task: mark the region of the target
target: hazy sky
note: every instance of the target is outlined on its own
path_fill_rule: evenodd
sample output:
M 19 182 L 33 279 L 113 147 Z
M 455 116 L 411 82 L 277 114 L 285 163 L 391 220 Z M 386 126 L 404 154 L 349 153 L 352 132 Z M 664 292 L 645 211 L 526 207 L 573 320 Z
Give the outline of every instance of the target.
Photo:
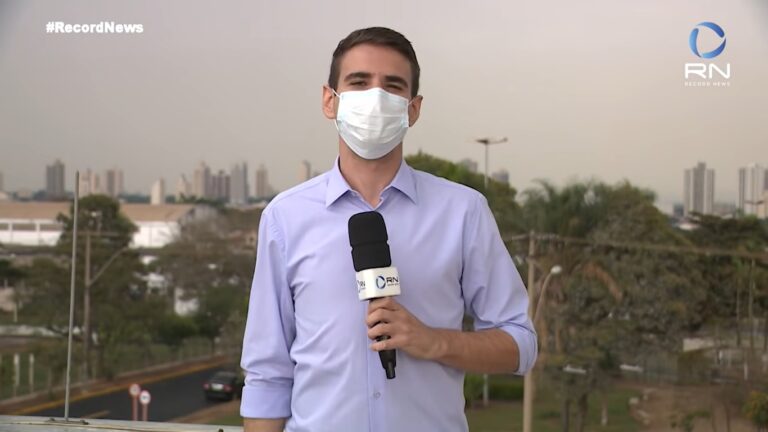
M 768 5 L 762 0 L 544 1 L 339 1 L 56 1 L 0 0 L 0 172 L 4 173 L 6 189 L 44 187 L 45 164 L 61 157 L 71 184 L 75 168 L 103 170 L 116 165 L 125 171 L 127 190 L 148 193 L 152 181 L 163 176 L 171 193 L 178 177 L 203 159 L 216 170 L 246 160 L 251 183 L 257 165 L 266 164 L 272 184 L 281 190 L 297 183 L 300 160 L 306 159 L 320 172 L 330 167 L 337 151 L 336 130 L 320 111 L 321 87 L 327 77 L 331 54 L 339 40 L 356 28 L 382 24 L 402 32 L 412 41 L 422 66 L 422 117 L 405 139 L 405 153 L 421 150 L 455 161 L 469 156 L 482 164 L 483 151 L 472 139 L 481 136 L 507 136 L 511 142 L 492 148 L 490 169 L 508 168 L 512 185 L 523 190 L 539 177 L 559 183 L 592 177 L 611 182 L 625 179 L 658 192 L 662 202 L 681 201 L 684 169 L 702 159 L 716 170 L 716 201 L 736 201 L 737 168 L 753 162 L 768 163 Z M 714 21 L 726 31 L 727 49 L 713 61 L 720 66 L 731 63 L 732 77 L 728 88 L 685 88 L 683 63 L 700 61 L 688 47 L 689 32 L 700 21 Z M 48 20 L 74 24 L 106 21 L 143 24 L 143 34 L 45 34 Z M 702 52 L 714 48 L 719 41 L 709 32 L 701 31 Z

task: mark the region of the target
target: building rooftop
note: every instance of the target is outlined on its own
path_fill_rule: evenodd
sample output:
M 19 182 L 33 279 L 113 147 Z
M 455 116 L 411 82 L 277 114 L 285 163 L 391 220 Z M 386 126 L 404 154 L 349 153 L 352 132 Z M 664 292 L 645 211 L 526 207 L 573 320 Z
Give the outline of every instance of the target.
M 55 220 L 59 213 L 68 214 L 71 204 L 67 202 L 22 202 L 0 201 L 0 219 L 41 220 Z M 177 221 L 190 212 L 195 206 L 190 204 L 163 204 L 159 205 L 141 204 L 126 204 L 120 206 L 121 211 L 131 220 L 135 222 L 173 222 Z

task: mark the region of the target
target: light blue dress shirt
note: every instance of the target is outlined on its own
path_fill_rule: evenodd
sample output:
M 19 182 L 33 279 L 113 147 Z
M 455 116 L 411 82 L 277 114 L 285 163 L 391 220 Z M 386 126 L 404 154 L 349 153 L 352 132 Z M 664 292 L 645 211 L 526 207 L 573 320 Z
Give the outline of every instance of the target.
M 347 227 L 348 220 L 354 213 L 375 210 L 382 214 L 387 226 L 393 266 L 399 270 L 402 293 L 396 300 L 429 327 L 460 330 L 465 312 L 475 317 L 475 329 L 501 328 L 517 341 L 520 353 L 519 375 L 529 370 L 537 357 L 536 334 L 527 315 L 528 294 L 507 250 L 484 197 L 478 191 L 408 167 L 404 160 L 391 184 L 382 192 L 379 205 L 373 209 L 342 177 L 337 160 L 333 169 L 277 196 L 264 210 L 260 221 L 256 265 L 251 291 L 241 364 L 246 374 L 240 411 L 244 418 L 289 418 L 285 429 L 290 432 L 348 432 L 468 431 L 464 410 L 463 371 L 436 362 L 417 359 L 400 350 L 397 355 L 396 379 L 387 380 L 377 353 L 370 350 L 365 321 L 368 304 L 358 300 Z

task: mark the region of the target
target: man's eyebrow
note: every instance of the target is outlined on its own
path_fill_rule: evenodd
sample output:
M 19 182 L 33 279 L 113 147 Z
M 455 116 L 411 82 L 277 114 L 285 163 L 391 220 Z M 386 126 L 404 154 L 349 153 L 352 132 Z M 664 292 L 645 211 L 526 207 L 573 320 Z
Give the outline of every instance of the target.
M 344 81 L 350 81 L 354 79 L 370 79 L 372 76 L 372 74 L 368 72 L 364 72 L 360 71 L 358 72 L 354 72 L 350 73 L 345 76 Z
M 401 85 L 405 88 L 409 88 L 408 82 L 403 78 L 397 75 L 386 75 L 384 80 L 388 83 L 396 83 Z

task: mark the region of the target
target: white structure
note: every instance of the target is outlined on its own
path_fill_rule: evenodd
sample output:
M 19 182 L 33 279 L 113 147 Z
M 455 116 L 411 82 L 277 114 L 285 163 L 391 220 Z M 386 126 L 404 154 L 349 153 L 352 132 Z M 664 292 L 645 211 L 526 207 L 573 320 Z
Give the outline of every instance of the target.
M 150 196 L 150 205 L 158 205 L 165 204 L 165 199 L 166 195 L 165 190 L 165 182 L 163 178 L 159 178 L 152 186 Z
M 709 214 L 713 213 L 715 175 L 714 170 L 707 168 L 705 163 L 699 162 L 695 167 L 685 170 L 684 185 L 684 213 L 686 217 L 692 213 Z
M 58 214 L 68 214 L 70 210 L 70 202 L 0 202 L 0 244 L 32 246 L 50 246 L 55 245 L 62 232 L 62 227 L 56 220 Z M 207 206 L 197 205 L 181 205 L 163 204 L 159 205 L 139 204 L 121 204 L 121 212 L 139 228 L 134 235 L 131 246 L 135 248 L 160 248 L 171 242 L 184 224 L 209 218 L 215 214 L 215 210 Z
M 175 197 L 177 202 L 181 201 L 182 196 L 187 197 L 192 196 L 192 187 L 190 183 L 185 176 L 182 174 L 177 181 L 176 186 L 176 192 Z
M 739 169 L 739 184 L 738 207 L 745 215 L 752 215 L 757 216 L 763 205 L 763 199 L 764 193 L 768 188 L 768 177 L 766 177 L 766 169 L 762 166 L 757 164 L 753 164 Z

